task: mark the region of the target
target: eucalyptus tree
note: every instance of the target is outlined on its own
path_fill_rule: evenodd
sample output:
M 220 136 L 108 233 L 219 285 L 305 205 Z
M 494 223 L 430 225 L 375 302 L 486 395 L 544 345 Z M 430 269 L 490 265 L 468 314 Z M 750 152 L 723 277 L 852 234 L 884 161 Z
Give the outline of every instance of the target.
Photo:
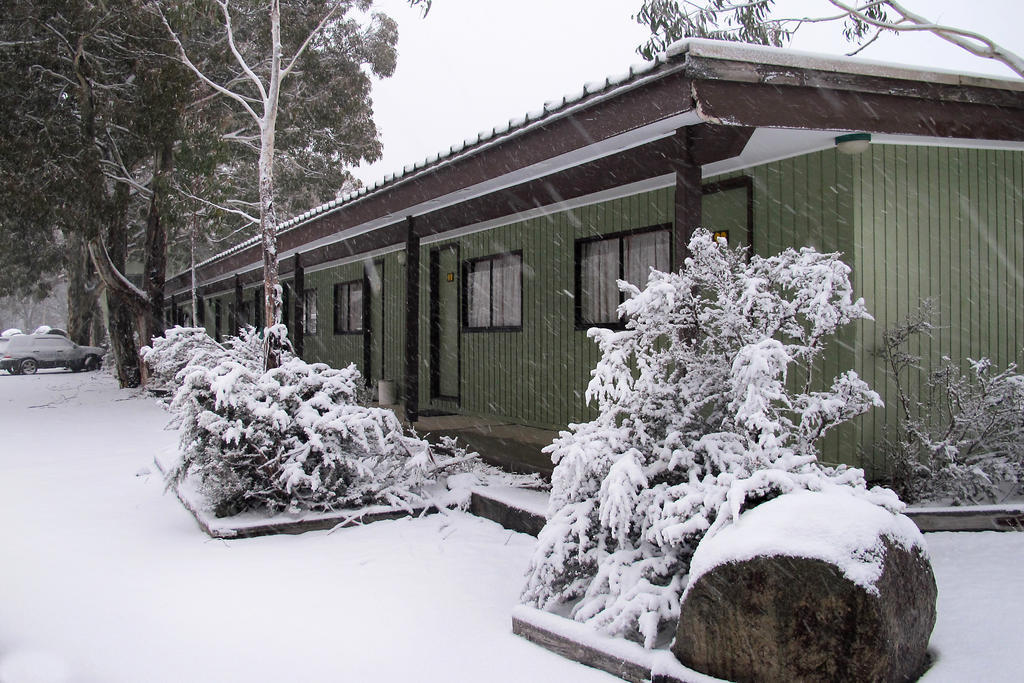
M 813 15 L 787 14 L 778 0 L 642 0 L 639 11 L 634 17 L 636 21 L 650 30 L 650 37 L 637 51 L 647 59 L 651 59 L 671 43 L 685 37 L 702 37 L 769 45 L 780 47 L 789 43 L 795 31 L 804 25 L 814 23 L 841 22 L 843 37 L 859 46 L 851 54 L 858 52 L 885 33 L 928 32 L 977 56 L 1001 62 L 1024 78 L 1024 58 L 982 34 L 929 19 L 898 0 L 821 0 L 822 12 Z
M 370 0 L 294 0 L 283 5 L 279 0 L 199 0 L 188 4 L 158 0 L 152 2 L 179 57 L 212 94 L 232 107 L 223 138 L 250 150 L 257 158 L 259 233 L 262 247 L 264 275 L 265 364 L 269 368 L 278 365 L 280 348 L 281 297 L 277 249 L 278 199 L 277 172 L 318 185 L 340 188 L 349 176 L 343 166 L 378 158 L 381 150 L 372 116 L 369 76 L 386 77 L 393 73 L 396 58 L 397 26 L 387 15 L 373 12 Z M 219 39 L 210 42 L 206 37 L 219 33 Z

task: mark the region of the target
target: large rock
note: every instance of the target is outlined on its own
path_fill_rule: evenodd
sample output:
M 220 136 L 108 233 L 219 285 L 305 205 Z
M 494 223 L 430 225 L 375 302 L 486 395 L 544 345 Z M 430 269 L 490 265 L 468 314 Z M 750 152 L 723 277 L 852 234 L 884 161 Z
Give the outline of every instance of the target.
M 703 541 L 694 556 L 673 650 L 683 664 L 716 677 L 734 681 L 903 681 L 916 679 L 926 664 L 926 647 L 935 622 L 936 586 L 921 534 L 909 519 L 851 496 L 805 492 L 783 496 L 744 513 L 738 523 Z

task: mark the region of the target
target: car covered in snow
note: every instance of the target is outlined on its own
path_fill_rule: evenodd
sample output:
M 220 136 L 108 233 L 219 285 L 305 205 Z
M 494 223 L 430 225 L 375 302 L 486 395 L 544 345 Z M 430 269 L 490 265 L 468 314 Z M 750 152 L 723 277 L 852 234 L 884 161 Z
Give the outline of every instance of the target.
M 100 347 L 77 345 L 61 334 L 19 334 L 0 338 L 0 368 L 12 374 L 34 374 L 39 368 L 68 368 L 74 372 L 93 370 L 100 368 L 105 350 Z

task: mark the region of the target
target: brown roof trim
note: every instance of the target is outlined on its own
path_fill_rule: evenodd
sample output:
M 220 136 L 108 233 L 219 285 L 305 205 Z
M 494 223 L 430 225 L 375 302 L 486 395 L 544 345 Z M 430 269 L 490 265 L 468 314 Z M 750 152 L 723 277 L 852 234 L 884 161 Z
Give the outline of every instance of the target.
M 487 220 L 503 210 L 505 215 L 538 206 L 554 188 L 562 200 L 609 183 L 597 178 L 600 173 L 608 174 L 616 160 L 629 163 L 629 151 L 524 181 L 515 186 L 430 210 L 428 203 L 442 198 L 454 202 L 459 192 L 532 168 L 559 157 L 696 109 L 703 120 L 717 126 L 715 137 L 720 137 L 725 126 L 847 130 L 937 137 L 1024 141 L 1024 85 L 1014 81 L 968 76 L 750 46 L 691 40 L 669 49 L 667 58 L 642 74 L 585 92 L 582 99 L 566 100 L 536 118 L 448 156 L 436 159 L 351 200 L 331 203 L 302 215 L 301 222 L 279 233 L 280 254 L 392 217 L 396 224 L 412 212 L 423 217 L 416 230 L 426 236 Z M 315 249 L 316 262 L 326 262 L 392 244 L 394 230 L 388 226 Z M 246 242 L 201 265 L 196 275 L 202 282 L 261 262 L 260 244 Z M 187 288 L 187 274 L 183 273 L 168 281 L 168 292 Z M 624 184 L 642 171 L 615 168 L 617 184 Z M 654 149 L 642 144 L 634 154 L 638 158 Z
M 698 108 L 703 118 L 725 124 L 764 127 L 853 130 L 880 133 L 919 135 L 934 137 L 1024 141 L 1024 93 L 994 93 L 990 102 L 970 102 L 957 98 L 942 98 L 942 86 L 922 85 L 915 94 L 881 94 L 815 87 L 797 87 L 779 84 L 720 81 L 699 81 L 693 86 Z M 919 94 L 926 90 L 936 91 L 933 99 Z M 949 86 L 960 92 L 959 86 Z M 915 98 L 908 103 L 907 96 Z

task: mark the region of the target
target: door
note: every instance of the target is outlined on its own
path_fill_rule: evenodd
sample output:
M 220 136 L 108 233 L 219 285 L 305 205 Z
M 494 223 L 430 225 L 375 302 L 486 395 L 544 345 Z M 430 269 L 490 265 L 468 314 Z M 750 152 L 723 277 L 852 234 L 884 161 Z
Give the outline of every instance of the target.
M 430 254 L 430 310 L 431 317 L 430 358 L 431 398 L 458 400 L 460 387 L 459 338 L 460 286 L 459 251 L 457 245 L 433 249 Z

